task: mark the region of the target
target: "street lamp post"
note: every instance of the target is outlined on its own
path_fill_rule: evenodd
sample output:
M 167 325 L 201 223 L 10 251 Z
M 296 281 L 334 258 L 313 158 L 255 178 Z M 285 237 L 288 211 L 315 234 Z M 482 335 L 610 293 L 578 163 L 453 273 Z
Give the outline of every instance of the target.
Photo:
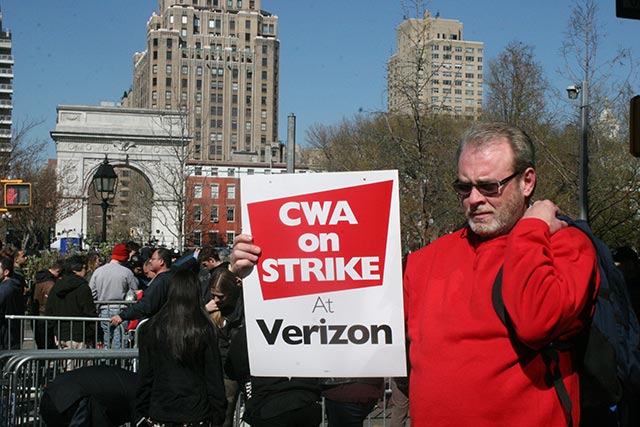
M 110 205 L 109 201 L 114 197 L 117 181 L 117 175 L 112 165 L 110 165 L 106 155 L 103 163 L 98 168 L 93 177 L 94 191 L 101 200 L 100 205 L 102 209 L 102 230 L 101 241 L 106 243 L 107 211 Z
M 580 142 L 579 165 L 579 197 L 580 213 L 579 218 L 588 222 L 589 215 L 588 198 L 588 120 L 589 116 L 588 89 L 588 82 L 586 79 L 580 84 L 567 87 L 568 97 L 575 100 L 580 93 L 581 99 L 580 108 L 581 112 L 580 129 Z

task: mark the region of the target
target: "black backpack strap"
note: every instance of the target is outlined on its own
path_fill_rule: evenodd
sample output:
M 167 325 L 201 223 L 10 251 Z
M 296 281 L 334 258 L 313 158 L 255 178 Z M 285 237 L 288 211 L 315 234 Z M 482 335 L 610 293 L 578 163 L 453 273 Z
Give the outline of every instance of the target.
M 551 343 L 544 347 L 540 352 L 547 368 L 548 372 L 552 379 L 557 396 L 564 409 L 568 427 L 574 427 L 572 415 L 572 402 L 563 380 L 559 365 L 559 355 L 558 350 L 554 347 L 554 343 Z M 492 291 L 492 300 L 494 308 L 498 316 L 507 329 L 510 337 L 517 338 L 508 316 L 504 303 L 502 292 L 502 285 L 503 267 L 502 265 L 493 284 Z
M 507 322 L 506 311 L 502 295 L 502 286 L 503 266 L 501 266 L 498 272 L 492 288 L 492 300 L 494 308 L 497 314 L 501 321 L 505 326 L 509 327 Z

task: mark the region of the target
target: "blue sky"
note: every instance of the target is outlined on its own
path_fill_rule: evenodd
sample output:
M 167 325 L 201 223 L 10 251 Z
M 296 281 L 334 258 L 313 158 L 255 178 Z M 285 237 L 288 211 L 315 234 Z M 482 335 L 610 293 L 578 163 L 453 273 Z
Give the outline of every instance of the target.
M 156 0 L 0 0 L 4 28 L 12 31 L 15 63 L 14 96 L 14 124 L 29 120 L 45 120 L 30 136 L 48 141 L 48 157 L 55 157 L 55 147 L 48 133 L 55 128 L 57 104 L 97 105 L 102 101 L 117 101 L 132 83 L 132 54 L 145 48 L 146 21 L 157 8 Z M 297 142 L 304 145 L 306 129 L 313 123 L 334 124 L 357 113 L 384 110 L 386 105 L 385 65 L 395 48 L 396 28 L 405 14 L 400 0 L 262 0 L 262 8 L 278 16 L 281 57 L 279 138 L 286 141 L 286 117 L 291 112 L 297 116 Z M 533 46 L 552 86 L 561 89 L 572 83 L 566 76 L 557 72 L 562 66 L 559 52 L 571 4 L 568 0 L 542 0 L 535 3 L 509 0 L 431 0 L 428 8 L 443 18 L 461 20 L 464 25 L 464 39 L 485 42 L 485 62 L 500 52 L 509 41 L 518 40 Z M 600 19 L 608 36 L 603 40 L 603 56 L 619 47 L 629 47 L 640 39 L 640 21 L 615 18 L 615 0 L 600 0 Z M 634 57 L 640 61 L 640 51 L 633 51 Z M 633 90 L 640 92 L 637 83 Z

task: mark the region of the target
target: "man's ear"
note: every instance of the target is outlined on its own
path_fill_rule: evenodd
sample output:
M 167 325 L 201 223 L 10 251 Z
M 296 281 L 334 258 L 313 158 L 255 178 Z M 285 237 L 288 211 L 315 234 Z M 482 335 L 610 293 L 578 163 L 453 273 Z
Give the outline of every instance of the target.
M 537 181 L 537 177 L 535 169 L 532 167 L 528 167 L 523 173 L 522 186 L 522 190 L 525 197 L 532 197 Z

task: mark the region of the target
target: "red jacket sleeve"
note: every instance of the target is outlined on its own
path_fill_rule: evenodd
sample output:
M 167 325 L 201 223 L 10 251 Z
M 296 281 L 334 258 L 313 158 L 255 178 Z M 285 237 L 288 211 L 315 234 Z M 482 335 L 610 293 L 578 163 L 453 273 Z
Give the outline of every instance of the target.
M 503 299 L 517 335 L 522 342 L 531 348 L 539 349 L 555 339 L 568 337 L 577 333 L 584 328 L 592 315 L 599 279 L 596 254 L 590 239 L 579 230 L 573 227 L 563 228 L 550 237 L 548 225 L 540 219 L 527 218 L 519 221 L 510 234 L 507 243 L 503 277 Z

